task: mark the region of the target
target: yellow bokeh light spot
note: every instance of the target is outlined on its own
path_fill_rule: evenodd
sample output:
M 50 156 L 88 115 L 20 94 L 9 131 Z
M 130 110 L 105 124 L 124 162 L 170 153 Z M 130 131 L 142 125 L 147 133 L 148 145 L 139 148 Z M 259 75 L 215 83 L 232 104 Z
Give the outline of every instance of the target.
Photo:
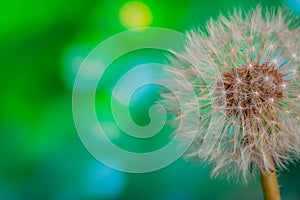
M 119 12 L 119 17 L 122 24 L 122 25 L 128 29 L 138 28 L 142 28 L 147 27 L 151 24 L 152 20 L 152 14 L 150 9 L 144 3 L 137 1 L 129 1 L 122 6 Z

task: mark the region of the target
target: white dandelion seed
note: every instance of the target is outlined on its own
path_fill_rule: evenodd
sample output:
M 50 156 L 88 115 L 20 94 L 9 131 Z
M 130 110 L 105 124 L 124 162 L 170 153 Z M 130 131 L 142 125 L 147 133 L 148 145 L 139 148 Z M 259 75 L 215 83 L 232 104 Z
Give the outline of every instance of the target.
M 199 100 L 197 107 L 191 107 L 190 110 L 199 109 L 201 115 L 197 136 L 187 155 L 201 161 L 207 161 L 213 165 L 212 177 L 225 176 L 229 179 L 241 178 L 246 181 L 254 168 L 259 170 L 272 171 L 282 169 L 289 163 L 298 160 L 300 153 L 300 125 L 299 121 L 300 109 L 299 99 L 300 89 L 300 60 L 296 58 L 300 48 L 300 29 L 294 17 L 288 9 L 280 8 L 263 12 L 262 7 L 258 7 L 248 12 L 236 10 L 227 17 L 221 16 L 216 20 L 210 20 L 206 27 L 207 33 L 200 30 L 193 30 L 188 33 L 189 40 L 182 53 L 174 53 L 175 57 L 169 60 L 174 67 L 169 84 L 175 81 L 180 81 L 176 74 L 187 78 L 194 86 L 194 91 Z M 162 102 L 170 113 L 177 113 L 178 109 L 175 105 L 176 100 L 174 95 L 164 95 Z M 211 115 L 216 115 L 221 119 L 225 120 L 224 125 L 220 125 L 219 121 L 211 121 Z M 183 97 L 186 91 L 178 90 Z M 176 135 L 184 135 L 184 132 L 177 132 Z M 188 113 L 180 118 L 188 117 Z M 276 170 L 272 165 L 274 161 Z

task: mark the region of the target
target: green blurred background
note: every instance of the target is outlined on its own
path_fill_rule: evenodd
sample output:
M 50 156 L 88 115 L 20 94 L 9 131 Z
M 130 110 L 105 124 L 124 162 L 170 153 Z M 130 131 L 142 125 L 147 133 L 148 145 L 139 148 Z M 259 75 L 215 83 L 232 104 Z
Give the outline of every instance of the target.
M 264 1 L 248 0 L 244 1 L 222 0 L 198 1 L 194 0 L 178 1 L 165 1 L 144 0 L 132 5 L 128 1 L 92 0 L 82 0 L 22 1 L 2 1 L 0 8 L 0 64 L 1 68 L 0 129 L 0 200 L 69 199 L 73 200 L 120 199 L 190 200 L 199 199 L 263 199 L 259 181 L 251 181 L 248 186 L 228 182 L 220 179 L 212 180 L 208 177 L 210 168 L 192 164 L 180 159 L 164 169 L 144 174 L 129 174 L 116 171 L 105 166 L 90 155 L 81 142 L 75 129 L 72 114 L 72 88 L 76 73 L 82 61 L 93 48 L 102 41 L 113 35 L 131 28 L 152 26 L 168 28 L 182 32 L 198 26 L 204 26 L 209 17 L 215 17 L 221 12 L 226 13 L 236 7 L 247 9 L 256 6 L 260 1 L 262 5 L 279 5 L 284 4 L 292 8 L 296 14 L 300 13 L 300 0 L 274 1 Z M 137 64 L 165 60 L 162 52 L 148 52 L 128 54 L 114 63 L 105 75 L 103 80 L 99 85 L 96 98 L 96 106 L 106 123 L 114 124 L 109 107 L 112 88 L 120 76 Z M 141 125 L 149 124 L 148 109 L 158 98 L 157 86 L 144 87 L 134 95 L 130 109 L 134 120 Z M 282 172 L 279 178 L 283 199 L 300 199 L 300 164 L 289 166 L 289 171 Z M 115 143 L 125 149 L 139 152 L 152 150 L 160 147 L 169 140 L 169 134 L 154 138 L 152 142 L 131 141 L 129 137 L 116 135 L 111 137 Z M 166 128 L 165 132 L 172 131 Z

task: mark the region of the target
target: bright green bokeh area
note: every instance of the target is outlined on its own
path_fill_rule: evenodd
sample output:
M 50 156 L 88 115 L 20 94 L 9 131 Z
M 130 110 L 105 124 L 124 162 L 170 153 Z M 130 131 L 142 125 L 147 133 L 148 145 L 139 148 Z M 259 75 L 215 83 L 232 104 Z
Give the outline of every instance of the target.
M 120 21 L 124 27 L 130 29 L 139 28 L 143 28 L 147 27 L 151 24 L 152 20 L 152 13 L 150 9 L 144 3 L 137 1 L 130 1 L 126 3 L 120 8 L 119 15 L 119 17 Z
M 180 1 L 137 1 L 133 4 L 123 0 L 119 1 L 104 0 L 100 1 L 84 1 L 54 0 L 49 2 L 35 1 L 2 1 L 0 8 L 0 64 L 1 68 L 0 131 L 0 199 L 8 200 L 63 199 L 171 199 L 189 200 L 200 199 L 261 199 L 262 195 L 259 181 L 253 181 L 247 186 L 232 183 L 228 184 L 226 180 L 210 180 L 209 175 L 209 168 L 188 163 L 181 159 L 164 169 L 148 174 L 128 174 L 115 171 L 101 164 L 90 155 L 80 141 L 73 123 L 71 101 L 73 81 L 82 61 L 97 44 L 111 36 L 132 27 L 145 27 L 150 26 L 168 28 L 183 32 L 199 26 L 203 27 L 210 17 L 217 17 L 220 12 L 226 13 L 237 7 L 248 9 L 260 3 L 264 5 L 280 5 L 285 2 L 271 0 L 267 1 L 250 0 L 242 1 L 228 0 L 198 1 L 194 0 Z M 167 125 L 161 133 L 150 139 L 142 141 L 131 138 L 115 126 L 110 108 L 111 92 L 118 79 L 127 71 L 138 64 L 149 62 L 163 63 L 165 59 L 163 52 L 149 50 L 141 52 L 133 52 L 120 58 L 114 62 L 100 83 L 96 98 L 97 113 L 111 131 L 109 136 L 115 144 L 130 151 L 145 152 L 159 148 L 169 142 L 172 128 Z M 149 122 L 148 109 L 158 98 L 158 86 L 141 87 L 132 97 L 130 111 L 137 124 L 145 125 Z M 300 167 L 291 165 L 288 172 L 283 172 L 279 178 L 283 199 L 299 199 L 300 195 L 299 189 Z M 296 0 L 287 0 L 286 4 L 299 13 L 299 5 Z

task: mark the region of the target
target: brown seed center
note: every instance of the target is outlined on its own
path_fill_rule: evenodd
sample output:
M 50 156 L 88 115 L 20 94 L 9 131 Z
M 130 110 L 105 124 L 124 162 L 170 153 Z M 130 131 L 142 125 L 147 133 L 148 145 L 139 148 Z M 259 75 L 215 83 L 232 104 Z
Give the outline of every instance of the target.
M 254 63 L 250 66 L 241 66 L 237 68 L 223 74 L 223 84 L 225 91 L 225 103 L 224 107 L 226 111 L 227 116 L 231 116 L 234 115 L 238 116 L 242 115 L 248 117 L 260 115 L 271 109 L 274 104 L 283 98 L 283 94 L 285 89 L 285 82 L 278 70 L 274 69 L 275 65 L 270 65 L 266 62 L 261 65 L 257 63 Z

